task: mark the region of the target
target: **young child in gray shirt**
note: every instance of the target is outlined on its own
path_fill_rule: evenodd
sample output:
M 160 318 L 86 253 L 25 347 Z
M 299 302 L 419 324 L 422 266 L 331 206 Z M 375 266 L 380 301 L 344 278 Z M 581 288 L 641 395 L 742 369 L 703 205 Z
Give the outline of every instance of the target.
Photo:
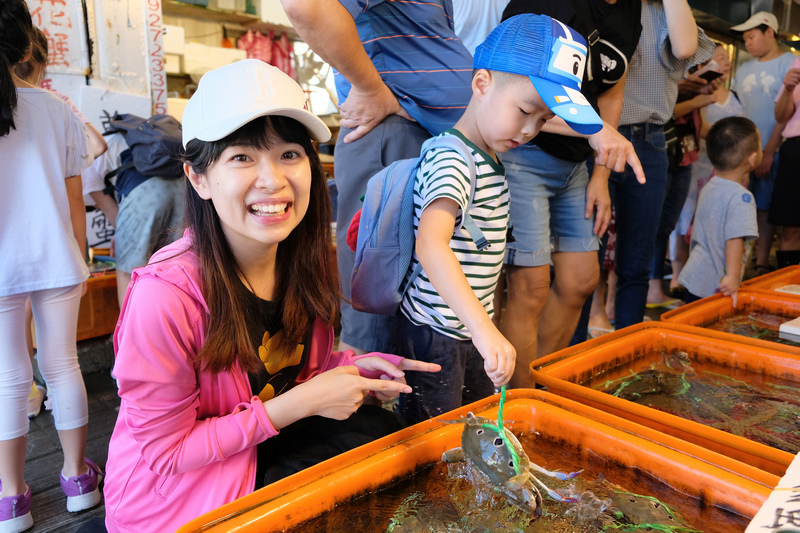
M 758 237 L 755 202 L 747 186 L 750 172 L 757 167 L 762 157 L 762 152 L 759 132 L 754 123 L 745 117 L 729 117 L 716 122 L 707 135 L 706 142 L 708 156 L 716 173 L 701 191 L 691 235 L 690 252 L 689 258 L 679 277 L 679 283 L 686 288 L 686 303 L 721 292 L 726 296 L 732 296 L 736 306 L 736 295 L 753 241 Z

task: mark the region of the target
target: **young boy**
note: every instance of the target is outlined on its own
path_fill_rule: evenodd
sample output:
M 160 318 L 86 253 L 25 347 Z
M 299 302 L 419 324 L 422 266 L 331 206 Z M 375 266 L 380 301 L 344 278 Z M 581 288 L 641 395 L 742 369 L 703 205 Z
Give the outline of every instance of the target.
M 412 268 L 421 263 L 423 270 L 408 289 L 401 306 L 398 328 L 402 356 L 441 364 L 443 370 L 430 380 L 423 376 L 405 376 L 415 392 L 403 401 L 401 409 L 408 423 L 415 423 L 495 393 L 493 387 L 507 384 L 515 368 L 515 350 L 493 323 L 493 295 L 504 258 L 508 219 L 509 199 L 504 170 L 496 155 L 533 139 L 546 120 L 558 115 L 579 133 L 593 134 L 604 126 L 597 113 L 579 92 L 586 60 L 586 44 L 582 37 L 565 25 L 546 16 L 527 14 L 513 17 L 499 25 L 476 50 L 473 63 L 472 97 L 462 118 L 442 135 L 456 135 L 470 148 L 476 165 L 477 180 L 473 199 L 467 163 L 454 151 L 440 148 L 428 152 L 418 172 L 414 186 L 416 245 Z M 468 213 L 491 244 L 480 251 L 462 225 L 464 212 L 469 205 Z
M 707 154 L 717 174 L 703 187 L 699 197 L 692 233 L 689 259 L 679 275 L 679 283 L 686 288 L 686 303 L 720 292 L 735 299 L 752 243 L 758 236 L 756 208 L 752 195 L 747 188 L 750 173 L 758 166 L 762 158 L 762 152 L 759 131 L 753 122 L 743 117 L 729 117 L 716 122 L 706 137 Z

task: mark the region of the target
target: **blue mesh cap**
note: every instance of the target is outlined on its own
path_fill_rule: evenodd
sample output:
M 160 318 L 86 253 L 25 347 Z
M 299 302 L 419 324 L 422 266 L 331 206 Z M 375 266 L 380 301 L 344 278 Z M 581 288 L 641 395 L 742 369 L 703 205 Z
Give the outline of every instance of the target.
M 545 15 L 519 14 L 506 20 L 494 29 L 482 44 L 476 48 L 472 68 L 498 71 L 528 76 L 539 94 L 551 111 L 566 121 L 571 128 L 580 134 L 592 134 L 601 130 L 604 124 L 598 114 L 580 91 L 586 63 L 587 45 L 583 37 L 566 25 Z

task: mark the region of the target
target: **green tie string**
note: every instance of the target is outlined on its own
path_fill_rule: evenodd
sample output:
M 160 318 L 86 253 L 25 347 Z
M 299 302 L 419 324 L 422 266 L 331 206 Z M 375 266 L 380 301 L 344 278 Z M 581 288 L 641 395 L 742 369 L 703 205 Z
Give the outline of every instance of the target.
M 506 398 L 506 384 L 501 387 L 501 396 L 499 405 L 498 418 L 498 428 L 500 429 L 500 433 L 502 434 L 503 426 L 503 411 Z

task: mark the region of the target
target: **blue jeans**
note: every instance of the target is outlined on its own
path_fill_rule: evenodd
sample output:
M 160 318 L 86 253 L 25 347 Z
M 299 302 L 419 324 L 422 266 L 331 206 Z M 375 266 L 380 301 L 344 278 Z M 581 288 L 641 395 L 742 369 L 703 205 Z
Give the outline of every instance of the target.
M 412 359 L 439 364 L 442 368 L 439 373 L 419 372 L 407 372 L 404 377 L 413 390 L 411 394 L 400 395 L 400 410 L 407 424 L 412 425 L 494 394 L 495 388 L 485 371 L 483 359 L 471 340 L 460 340 L 440 334 L 427 326 L 415 326 L 403 314 L 397 313 L 398 337 L 401 347 L 398 355 Z
M 615 257 L 616 263 L 617 287 L 615 306 L 615 325 L 617 329 L 641 322 L 644 316 L 650 272 L 650 263 L 655 250 L 655 241 L 666 192 L 668 164 L 663 127 L 655 124 L 644 123 L 619 127 L 619 132 L 632 143 L 644 169 L 646 184 L 640 184 L 636 179 L 631 167 L 627 166 L 623 173 L 612 172 L 609 181 L 609 190 L 612 202 L 615 207 L 617 236 Z
M 762 179 L 757 177 L 754 172 L 750 172 L 750 183 L 749 187 L 755 199 L 757 210 L 765 211 L 769 211 L 771 205 L 771 201 L 775 183 L 779 166 L 779 152 L 775 152 L 772 165 L 770 169 L 768 177 Z
M 688 195 L 692 177 L 692 164 L 685 166 L 680 166 L 673 172 L 669 172 L 666 194 L 662 210 L 659 226 L 656 234 L 655 251 L 651 261 L 650 274 L 651 279 L 664 279 L 664 265 L 669 243 L 669 236 L 675 228 Z

